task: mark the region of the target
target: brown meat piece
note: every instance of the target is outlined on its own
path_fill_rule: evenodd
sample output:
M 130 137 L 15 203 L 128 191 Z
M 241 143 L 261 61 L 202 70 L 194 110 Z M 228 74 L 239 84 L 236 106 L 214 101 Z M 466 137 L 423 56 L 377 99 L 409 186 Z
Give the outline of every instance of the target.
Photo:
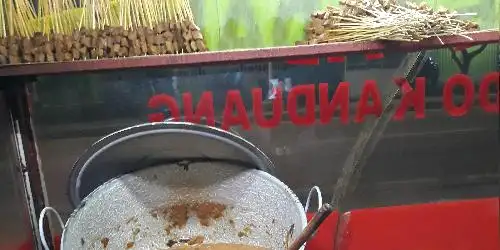
M 64 61 L 72 61 L 73 59 L 72 53 L 66 52 L 64 54 Z
M 8 48 L 8 54 L 12 56 L 19 56 L 19 51 L 20 53 L 19 46 L 16 44 L 10 44 L 10 46 Z
M 9 55 L 9 63 L 12 64 L 17 64 L 21 63 L 21 60 L 19 56 L 17 56 Z
M 35 55 L 35 61 L 38 62 L 45 62 L 45 54 L 41 52 L 37 52 Z
M 84 36 L 83 35 L 80 39 L 80 43 L 85 47 L 86 47 L 90 48 L 92 44 L 91 45 L 91 41 L 92 41 L 90 37 Z
M 3 55 L 0 55 L 0 65 L 3 65 L 8 64 L 7 56 Z
M 33 43 L 32 45 L 31 39 L 27 38 L 23 38 L 22 41 L 22 49 L 24 54 L 28 54 L 32 53 L 33 47 Z
M 6 46 L 2 45 L 0 45 L 0 55 L 7 56 L 8 54 L 8 52 Z
M 126 47 L 120 47 L 120 49 L 118 53 L 118 56 L 123 57 L 128 55 L 129 54 L 128 52 L 128 48 Z
M 137 38 L 137 32 L 135 30 L 131 30 L 128 34 L 127 38 L 132 41 L 135 40 L 137 40 L 138 36 Z
M 54 52 L 54 47 L 52 43 L 50 42 L 48 42 L 44 44 L 43 47 L 43 51 L 45 54 L 49 54 Z
M 201 32 L 197 30 L 194 31 L 193 32 L 192 30 L 191 35 L 195 40 L 200 39 L 200 40 L 203 39 L 203 36 Z
M 208 51 L 208 50 L 205 45 L 203 41 L 204 40 L 196 40 L 196 46 L 198 50 L 203 52 L 204 51 Z
M 172 54 L 175 52 L 174 50 L 172 41 L 166 41 L 165 45 L 167 52 L 167 53 Z
M 55 57 L 53 53 L 50 53 L 46 54 L 47 63 L 48 62 L 53 62 L 55 61 Z

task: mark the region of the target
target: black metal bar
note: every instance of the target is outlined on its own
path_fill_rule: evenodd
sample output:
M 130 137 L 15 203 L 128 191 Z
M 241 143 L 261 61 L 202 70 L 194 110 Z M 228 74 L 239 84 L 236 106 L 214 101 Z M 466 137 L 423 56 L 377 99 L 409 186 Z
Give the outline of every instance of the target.
M 40 213 L 46 204 L 44 195 L 38 154 L 32 121 L 29 92 L 28 87 L 31 83 L 31 79 L 23 77 L 18 77 L 14 78 L 3 78 L 2 81 L 7 83 L 5 88 L 7 107 L 12 117 L 13 126 L 16 136 L 16 145 L 19 155 L 19 164 L 23 175 L 27 174 L 29 185 L 25 185 L 30 190 L 26 190 L 29 195 L 28 199 L 31 216 L 31 223 L 34 235 L 33 238 L 36 243 L 37 249 L 41 246 L 39 245 L 38 224 L 38 220 Z M 45 223 L 44 231 L 49 247 L 52 248 L 52 240 L 50 229 L 48 223 Z

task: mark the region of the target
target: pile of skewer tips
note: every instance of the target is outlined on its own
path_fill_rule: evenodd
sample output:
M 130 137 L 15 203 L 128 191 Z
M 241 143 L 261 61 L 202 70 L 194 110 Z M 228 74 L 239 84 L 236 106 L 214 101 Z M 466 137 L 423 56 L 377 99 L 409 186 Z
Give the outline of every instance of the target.
M 399 5 L 396 0 L 340 0 L 340 7 L 328 7 L 311 15 L 311 19 L 305 29 L 306 41 L 297 43 L 302 44 L 331 43 L 336 42 L 349 42 L 383 40 L 417 42 L 432 37 L 437 37 L 449 35 L 460 35 L 468 38 L 465 34 L 480 29 L 476 23 L 463 19 L 477 14 L 473 13 L 459 13 L 443 8 L 433 9 L 424 2 L 420 4 L 408 2 L 404 5 Z

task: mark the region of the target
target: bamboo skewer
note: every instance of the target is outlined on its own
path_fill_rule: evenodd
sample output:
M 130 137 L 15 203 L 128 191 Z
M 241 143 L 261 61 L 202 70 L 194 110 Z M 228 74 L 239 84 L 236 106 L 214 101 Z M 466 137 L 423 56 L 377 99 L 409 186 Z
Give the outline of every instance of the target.
M 7 35 L 7 29 L 6 25 L 7 25 L 4 11 L 5 7 L 4 6 L 4 1 L 0 1 L 0 32 L 0 37 L 6 37 Z
M 437 10 L 433 10 L 424 3 L 418 5 L 407 1 L 405 6 L 398 5 L 395 0 L 340 0 L 341 8 L 329 7 L 325 10 L 311 15 L 311 20 L 306 28 L 306 34 L 307 40 L 299 44 L 313 44 L 317 43 L 355 41 L 382 40 L 407 41 L 416 42 L 431 37 L 436 37 L 450 35 L 463 35 L 479 28 L 477 24 L 467 21 L 459 19 L 465 17 L 475 16 L 475 13 L 461 13 L 451 12 L 443 8 Z
M 39 0 L 36 11 L 29 0 L 0 0 L 0 64 L 66 61 L 150 55 L 188 53 L 206 51 L 205 43 L 199 29 L 195 24 L 193 14 L 188 0 L 81 0 L 81 6 L 77 6 L 75 0 Z

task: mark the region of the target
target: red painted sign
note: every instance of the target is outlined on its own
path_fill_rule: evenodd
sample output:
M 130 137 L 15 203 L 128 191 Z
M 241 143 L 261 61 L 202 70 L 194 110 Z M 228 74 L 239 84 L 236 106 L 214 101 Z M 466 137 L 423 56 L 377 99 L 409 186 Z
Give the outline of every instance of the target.
M 363 86 L 360 97 L 357 103 L 353 118 L 350 117 L 349 92 L 350 83 L 342 81 L 338 86 L 332 98 L 328 98 L 328 83 L 320 83 L 318 92 L 314 84 L 301 85 L 291 88 L 288 93 L 285 111 L 283 109 L 283 99 L 280 88 L 272 103 L 272 116 L 267 118 L 264 114 L 262 89 L 256 88 L 251 91 L 253 120 L 256 125 L 263 128 L 272 128 L 278 126 L 282 119 L 283 113 L 287 112 L 290 121 L 296 125 L 303 126 L 313 125 L 316 121 L 316 104 L 318 99 L 319 107 L 319 123 L 328 124 L 337 112 L 342 123 L 347 124 L 352 120 L 356 123 L 362 123 L 368 115 L 380 116 L 383 110 L 382 99 L 375 80 L 366 80 Z M 468 75 L 458 74 L 454 75 L 445 82 L 442 97 L 443 108 L 450 116 L 457 117 L 466 115 L 473 105 L 477 96 L 481 108 L 487 113 L 499 113 L 499 100 L 498 93 L 500 72 L 491 72 L 482 77 L 477 94 L 472 80 Z M 176 98 L 166 94 L 158 94 L 151 97 L 148 103 L 148 107 L 154 110 L 167 107 L 175 121 L 183 116 L 186 121 L 200 123 L 202 118 L 206 118 L 206 123 L 211 126 L 215 125 L 214 99 L 212 91 L 207 91 L 202 93 L 198 102 L 194 108 L 192 93 L 183 93 L 181 98 L 183 107 L 182 114 Z M 412 107 L 415 112 L 415 119 L 421 119 L 425 118 L 425 78 L 417 78 L 414 89 L 405 79 L 395 79 L 394 81 L 401 89 L 402 96 L 393 119 L 398 120 L 404 119 L 407 111 Z M 229 90 L 226 95 L 225 104 L 222 116 L 222 129 L 228 129 L 233 126 L 240 126 L 247 131 L 251 126 L 249 112 L 245 106 L 239 90 Z M 153 113 L 148 116 L 150 122 L 162 122 L 167 118 L 164 113 Z M 463 89 L 464 101 L 460 104 L 454 103 L 454 89 Z M 305 108 L 303 112 L 298 111 L 298 98 L 305 99 Z M 497 90 L 496 102 L 489 99 L 494 85 Z

